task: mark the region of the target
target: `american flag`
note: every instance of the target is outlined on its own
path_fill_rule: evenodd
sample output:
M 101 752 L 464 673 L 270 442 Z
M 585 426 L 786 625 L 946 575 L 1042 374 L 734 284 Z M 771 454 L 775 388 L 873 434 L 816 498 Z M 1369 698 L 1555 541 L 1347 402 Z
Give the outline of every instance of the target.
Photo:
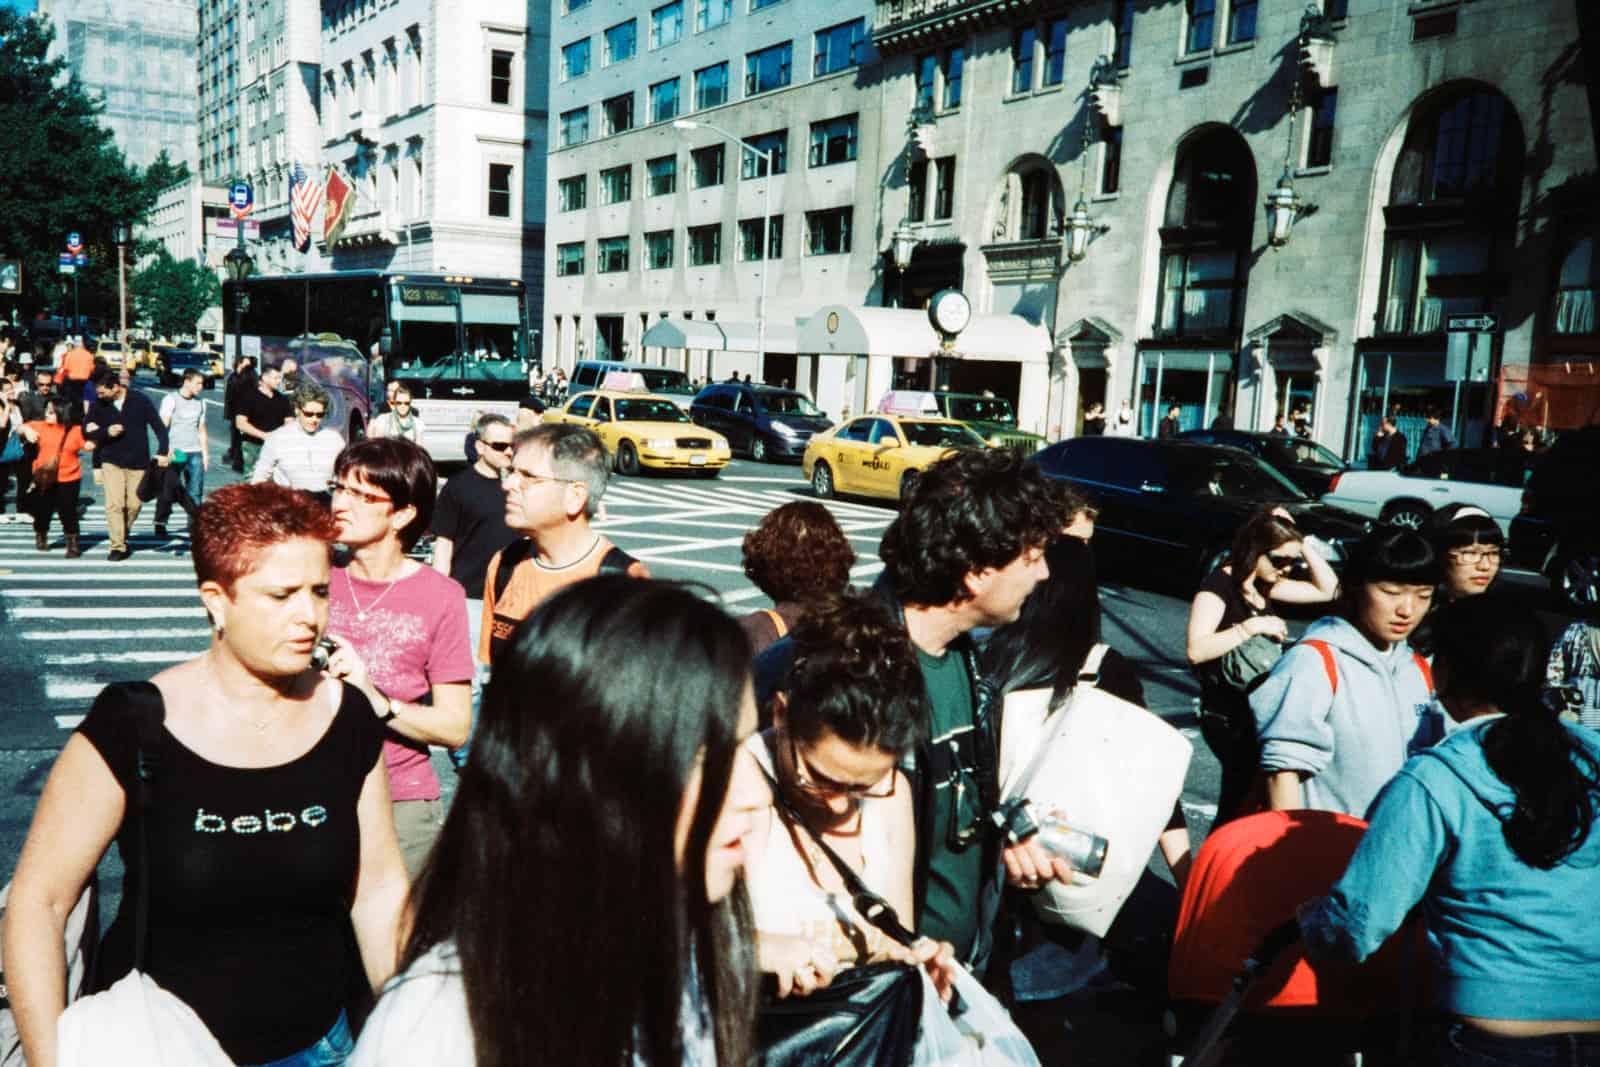
M 294 248 L 302 253 L 309 250 L 314 216 L 322 200 L 323 188 L 313 175 L 308 175 L 297 161 L 289 172 L 289 199 L 291 203 Z

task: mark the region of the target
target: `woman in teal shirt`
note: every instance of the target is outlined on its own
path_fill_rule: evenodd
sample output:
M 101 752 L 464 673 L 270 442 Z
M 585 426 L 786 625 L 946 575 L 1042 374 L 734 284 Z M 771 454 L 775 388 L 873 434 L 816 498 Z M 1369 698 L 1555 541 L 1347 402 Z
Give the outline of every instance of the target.
M 1594 891 L 1600 884 L 1600 734 L 1564 723 L 1544 686 L 1545 637 L 1533 612 L 1494 594 L 1454 602 L 1436 615 L 1434 671 L 1440 700 L 1461 727 L 1439 744 L 1411 759 L 1383 789 L 1368 814 L 1370 829 L 1332 893 L 1301 908 L 1300 926 L 1310 954 L 1358 961 L 1372 954 L 1420 902 L 1431 957 L 1437 1006 L 1446 1016 L 1431 1062 L 1447 1067 L 1491 1067 L 1538 1064 L 1584 1067 L 1600 1064 L 1600 925 L 1593 916 Z

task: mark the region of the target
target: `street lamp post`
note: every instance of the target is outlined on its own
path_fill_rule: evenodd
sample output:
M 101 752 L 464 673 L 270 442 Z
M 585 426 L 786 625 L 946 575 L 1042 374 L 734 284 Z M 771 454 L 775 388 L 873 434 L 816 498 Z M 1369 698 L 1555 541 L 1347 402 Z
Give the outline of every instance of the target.
M 124 346 L 124 362 L 126 366 L 128 356 L 125 256 L 126 248 L 130 240 L 130 227 L 126 221 L 117 221 L 113 228 L 113 238 L 118 250 L 119 306 L 119 342 Z
M 757 369 L 764 377 L 765 371 L 767 280 L 770 257 L 770 180 L 773 175 L 774 150 L 762 151 L 749 144 L 742 138 L 714 124 L 697 120 L 677 119 L 673 124 L 677 130 L 709 129 L 764 161 L 766 182 L 762 185 L 763 209 L 761 220 L 761 250 L 762 256 L 757 315 Z
M 253 269 L 254 263 L 245 248 L 243 219 L 238 220 L 239 234 L 236 247 L 230 250 L 224 258 L 224 266 L 230 281 L 235 283 L 233 294 L 233 323 L 235 344 L 233 354 L 234 365 L 242 354 L 242 314 L 246 300 L 243 285 Z

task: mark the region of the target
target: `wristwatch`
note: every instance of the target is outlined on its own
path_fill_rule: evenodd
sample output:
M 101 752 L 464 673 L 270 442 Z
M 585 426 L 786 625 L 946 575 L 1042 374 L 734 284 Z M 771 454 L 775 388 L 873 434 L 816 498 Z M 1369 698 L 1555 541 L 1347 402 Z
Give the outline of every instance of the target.
M 397 717 L 397 712 L 396 708 L 397 702 L 391 699 L 387 699 L 384 713 L 378 715 L 378 721 L 384 724 L 388 723 Z

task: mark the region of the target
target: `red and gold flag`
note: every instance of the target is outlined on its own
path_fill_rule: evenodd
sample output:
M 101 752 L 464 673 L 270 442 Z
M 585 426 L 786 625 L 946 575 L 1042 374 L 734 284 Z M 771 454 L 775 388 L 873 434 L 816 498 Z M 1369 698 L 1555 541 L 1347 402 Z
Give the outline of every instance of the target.
M 336 240 L 354 211 L 356 194 L 353 184 L 336 168 L 330 170 L 326 184 L 323 227 L 325 244 L 331 244 Z

